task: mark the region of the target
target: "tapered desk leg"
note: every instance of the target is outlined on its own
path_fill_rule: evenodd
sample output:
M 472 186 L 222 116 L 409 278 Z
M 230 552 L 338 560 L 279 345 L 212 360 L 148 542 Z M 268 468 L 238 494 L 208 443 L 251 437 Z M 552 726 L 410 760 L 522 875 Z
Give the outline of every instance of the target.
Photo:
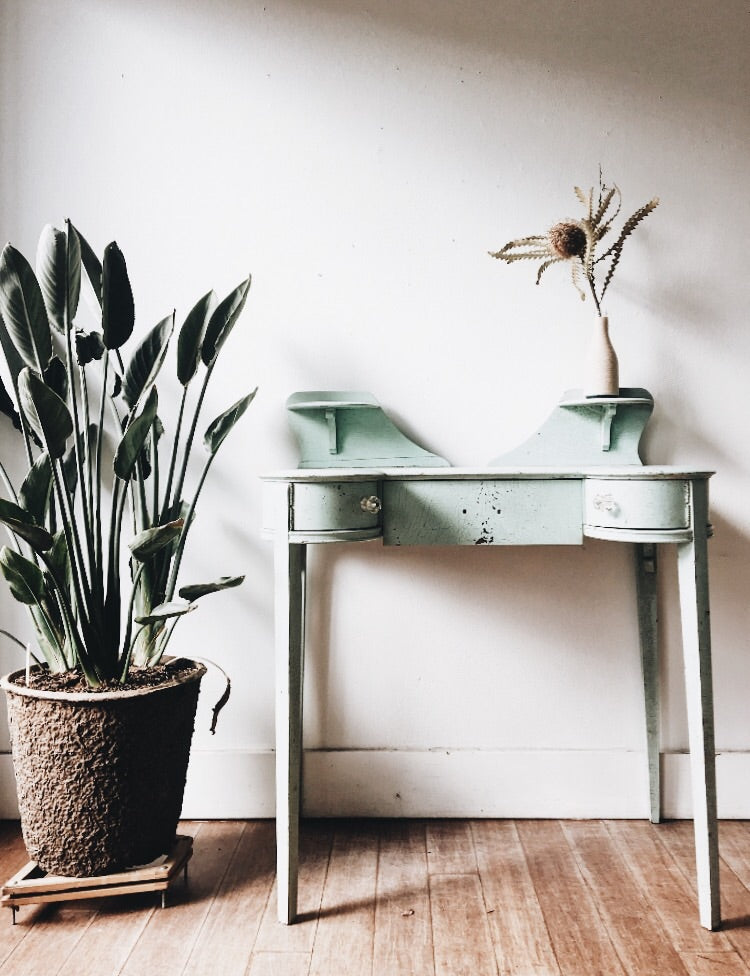
M 285 924 L 293 922 L 297 913 L 297 889 L 302 742 L 302 694 L 304 647 L 306 546 L 298 544 L 290 544 L 286 533 L 277 533 L 274 556 L 275 576 L 276 742 L 276 807 L 278 919 Z
M 707 547 L 707 482 L 703 480 L 691 481 L 691 524 L 693 528 L 693 540 L 678 545 L 678 565 L 691 770 L 700 924 L 709 929 L 717 929 L 721 923 L 720 902 L 714 725 L 710 634 Z
M 660 823 L 661 813 L 660 756 L 659 707 L 660 700 L 659 657 L 657 623 L 658 623 L 656 546 L 652 543 L 636 543 L 635 548 L 636 582 L 642 673 L 644 692 L 649 779 L 650 819 L 652 823 Z

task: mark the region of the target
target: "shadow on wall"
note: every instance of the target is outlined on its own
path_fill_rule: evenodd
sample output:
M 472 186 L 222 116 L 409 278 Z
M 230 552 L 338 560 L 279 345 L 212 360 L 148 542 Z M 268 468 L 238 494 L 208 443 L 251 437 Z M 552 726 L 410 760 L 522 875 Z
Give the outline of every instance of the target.
M 440 644 L 442 613 L 449 621 L 460 614 L 465 644 L 448 657 L 437 651 L 436 668 L 475 669 L 489 680 L 498 658 L 506 661 L 510 682 L 522 646 L 529 672 L 569 680 L 569 671 L 589 686 L 584 695 L 599 694 L 628 697 L 627 709 L 640 716 L 638 688 L 608 687 L 609 679 L 631 681 L 639 660 L 635 595 L 630 546 L 586 539 L 582 547 L 495 547 L 491 548 L 383 547 L 378 541 L 354 546 L 315 546 L 311 563 L 308 629 L 308 704 L 314 720 L 309 730 L 315 740 L 334 747 L 342 718 L 336 687 L 341 679 L 337 666 L 354 667 L 364 685 L 381 658 L 413 657 L 429 670 L 431 657 L 426 649 L 435 637 Z M 715 700 L 722 702 L 716 720 L 718 751 L 746 748 L 737 731 L 745 728 L 746 703 L 749 692 L 745 648 L 737 647 L 737 615 L 749 618 L 739 632 L 750 633 L 750 537 L 721 517 L 712 519 L 715 531 L 710 546 Z M 687 749 L 687 739 L 675 546 L 659 546 L 660 638 L 662 661 L 662 745 L 669 750 Z M 502 716 L 518 691 L 501 683 L 494 690 L 497 715 Z M 395 598 L 412 588 L 413 598 L 399 601 L 394 615 L 388 605 L 389 586 Z M 340 628 L 343 603 L 362 623 L 353 632 L 351 620 Z M 581 707 L 580 700 L 560 701 L 560 713 Z M 368 574 L 377 602 L 370 601 L 362 573 Z M 494 647 L 491 635 L 494 621 L 503 643 Z M 402 682 L 415 665 L 411 662 L 403 668 Z M 342 643 L 356 633 L 356 648 Z M 386 724 L 389 704 L 383 701 L 381 708 Z M 532 726 L 537 721 L 532 708 L 527 715 Z M 419 711 L 419 695 L 409 705 Z M 565 658 L 562 662 L 557 651 L 562 645 Z M 445 675 L 436 682 L 451 682 Z
M 686 101 L 703 100 L 710 91 L 721 91 L 723 103 L 744 107 L 744 95 L 736 86 L 737 66 L 745 61 L 749 28 L 746 4 L 735 0 L 710 8 L 696 0 L 655 5 L 651 0 L 633 0 L 625 6 L 598 0 L 578 0 L 572 3 L 551 3 L 547 0 L 472 0 L 460 4 L 447 0 L 373 0 L 365 6 L 353 0 L 277 0 L 272 4 L 242 0 L 190 0 L 180 6 L 181 21 L 174 23 L 174 3 L 163 0 L 162 9 L 175 28 L 200 29 L 205 41 L 242 43 L 249 36 L 242 31 L 273 27 L 279 21 L 288 29 L 293 18 L 311 46 L 333 31 L 338 48 L 348 33 L 371 41 L 376 36 L 382 45 L 388 34 L 410 35 L 442 46 L 447 60 L 462 46 L 483 50 L 495 57 L 540 62 L 551 72 L 565 67 L 580 76 L 591 75 L 593 85 L 604 67 L 609 83 L 646 83 L 657 90 L 659 97 L 673 94 Z M 144 10 L 140 0 L 130 0 L 133 12 Z M 150 18 L 160 6 L 158 1 L 147 5 Z M 202 28 L 194 21 L 205 20 Z
M 419 712 L 425 692 L 412 683 L 422 681 L 451 690 L 451 672 L 464 683 L 467 673 L 483 674 L 483 688 L 475 690 L 478 698 L 486 694 L 494 701 L 490 712 L 501 716 L 520 693 L 513 685 L 513 673 L 530 689 L 537 673 L 556 673 L 562 680 L 580 683 L 584 676 L 593 688 L 608 675 L 636 673 L 638 657 L 634 579 L 630 547 L 587 540 L 584 546 L 488 547 L 385 547 L 378 541 L 356 545 L 315 547 L 310 563 L 307 644 L 309 706 L 314 719 L 311 737 L 330 746 L 342 745 L 336 739 L 347 722 L 339 684 L 356 679 L 360 686 L 355 696 L 370 695 L 369 687 L 381 684 L 384 666 L 408 701 L 405 710 Z M 392 701 L 383 701 L 379 707 L 385 739 Z M 560 702 L 560 713 L 577 706 L 572 699 Z M 438 714 L 424 720 L 441 725 Z M 495 685 L 492 675 L 506 675 Z M 535 722 L 533 710 L 527 713 L 531 724 Z

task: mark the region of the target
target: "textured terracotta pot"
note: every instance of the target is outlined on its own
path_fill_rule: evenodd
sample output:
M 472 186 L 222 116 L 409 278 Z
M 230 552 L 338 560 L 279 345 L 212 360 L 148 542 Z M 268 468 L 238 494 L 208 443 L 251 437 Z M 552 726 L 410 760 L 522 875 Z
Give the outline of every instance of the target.
M 20 670 L 0 679 L 0 686 L 6 691 L 13 758 L 24 842 L 30 857 L 49 873 L 78 877 L 102 875 L 149 862 L 171 849 L 180 815 L 200 683 L 206 668 L 190 661 L 191 667 L 162 684 L 131 691 L 96 693 L 47 692 L 16 683 L 26 673 Z

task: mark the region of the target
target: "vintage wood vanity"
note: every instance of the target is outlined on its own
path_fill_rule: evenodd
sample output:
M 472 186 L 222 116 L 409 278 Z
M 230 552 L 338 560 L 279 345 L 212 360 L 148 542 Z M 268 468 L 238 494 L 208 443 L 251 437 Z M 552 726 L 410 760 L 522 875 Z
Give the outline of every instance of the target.
M 302 686 L 304 647 L 306 553 L 308 545 L 382 540 L 382 545 L 581 545 L 586 537 L 633 545 L 637 590 L 637 605 L 644 684 L 651 821 L 660 820 L 656 545 L 676 546 L 688 717 L 700 924 L 712 930 L 720 925 L 717 823 L 707 556 L 709 471 L 641 464 L 637 446 L 654 405 L 648 391 L 624 388 L 616 398 L 586 398 L 575 390 L 565 395 L 547 420 L 523 445 L 480 468 L 456 468 L 405 438 L 369 394 L 338 392 L 297 393 L 287 400 L 290 422 L 301 448 L 300 468 L 271 474 L 264 479 L 264 532 L 274 542 L 275 592 L 277 839 L 279 920 L 290 924 L 297 913 L 297 878 L 302 746 Z

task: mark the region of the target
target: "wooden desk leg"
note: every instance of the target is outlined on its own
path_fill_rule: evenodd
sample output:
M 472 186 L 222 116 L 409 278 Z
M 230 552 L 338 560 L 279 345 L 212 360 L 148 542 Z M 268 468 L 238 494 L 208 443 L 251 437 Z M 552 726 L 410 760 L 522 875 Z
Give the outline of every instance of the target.
M 649 779 L 650 819 L 652 823 L 659 823 L 661 812 L 659 708 L 660 698 L 659 657 L 657 624 L 658 616 L 657 593 L 657 555 L 655 543 L 637 543 L 635 547 L 636 585 L 642 673 L 644 692 Z
M 306 545 L 290 544 L 286 533 L 277 534 L 274 557 L 275 588 L 276 732 L 276 818 L 278 913 L 279 921 L 289 925 L 297 915 L 297 889 L 302 742 L 302 694 L 304 645 Z
M 678 545 L 678 566 L 691 771 L 700 923 L 709 930 L 718 928 L 721 921 L 720 904 L 715 752 L 708 585 L 707 538 L 708 505 L 707 500 L 707 481 L 691 481 L 691 524 L 693 528 L 693 541 Z

